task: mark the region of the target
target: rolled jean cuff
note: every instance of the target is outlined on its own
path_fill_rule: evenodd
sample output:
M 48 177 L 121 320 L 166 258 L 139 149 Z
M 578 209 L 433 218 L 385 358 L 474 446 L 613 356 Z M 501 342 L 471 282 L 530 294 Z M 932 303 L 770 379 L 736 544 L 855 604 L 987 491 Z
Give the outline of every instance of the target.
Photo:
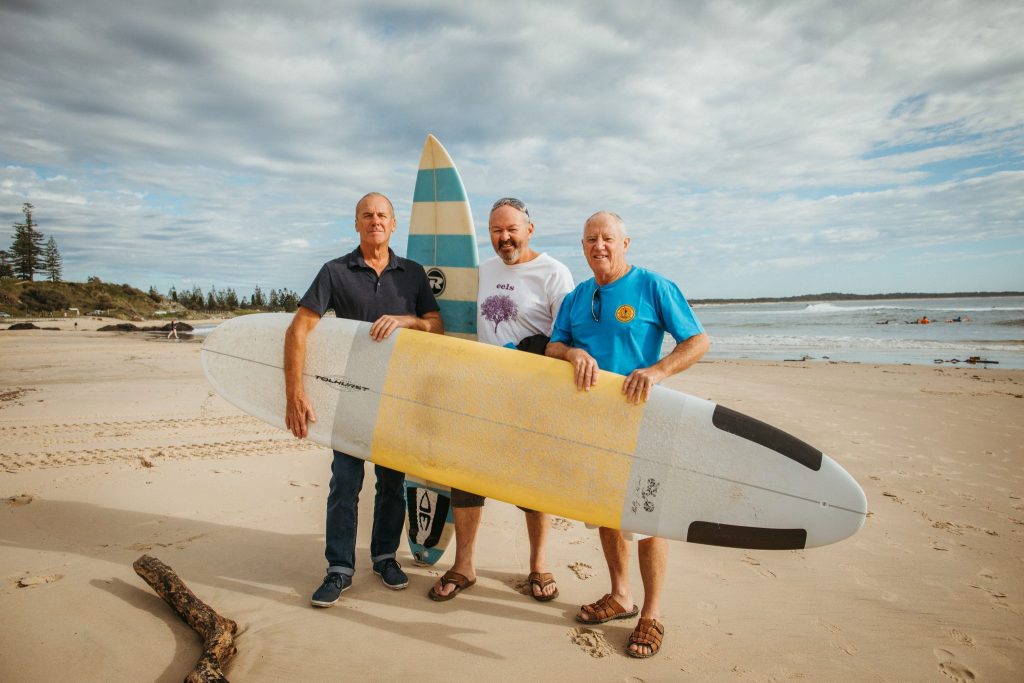
M 332 565 L 328 567 L 328 573 L 337 573 L 349 576 L 354 576 L 354 569 L 352 568 L 339 565 Z
M 371 562 L 375 564 L 378 562 L 388 559 L 396 559 L 397 557 L 396 553 L 389 553 L 385 554 L 371 557 Z

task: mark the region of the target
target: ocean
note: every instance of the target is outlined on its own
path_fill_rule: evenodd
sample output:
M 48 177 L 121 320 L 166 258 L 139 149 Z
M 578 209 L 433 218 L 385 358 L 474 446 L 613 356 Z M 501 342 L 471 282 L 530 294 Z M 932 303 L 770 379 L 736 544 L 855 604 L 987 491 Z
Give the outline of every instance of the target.
M 805 360 L 891 364 L 940 365 L 955 367 L 1024 369 L 1024 297 L 980 297 L 974 298 L 880 300 L 851 300 L 835 302 L 751 303 L 695 305 L 693 309 L 713 341 L 707 359 Z M 194 335 L 202 339 L 215 325 L 198 325 Z M 663 351 L 669 352 L 675 342 L 667 336 Z M 971 364 L 965 361 L 973 357 L 992 362 Z M 914 323 L 925 316 L 934 321 L 929 324 Z M 945 322 L 958 318 L 962 322 Z
M 695 305 L 694 310 L 712 341 L 708 359 L 822 360 L 840 362 L 989 367 L 1024 369 L 1024 297 L 979 297 L 973 298 L 873 300 L 854 300 L 827 302 L 748 303 Z M 965 361 L 973 357 L 993 362 L 970 364 Z M 923 316 L 934 322 L 927 324 L 917 323 Z M 670 337 L 665 346 L 667 351 L 673 345 Z

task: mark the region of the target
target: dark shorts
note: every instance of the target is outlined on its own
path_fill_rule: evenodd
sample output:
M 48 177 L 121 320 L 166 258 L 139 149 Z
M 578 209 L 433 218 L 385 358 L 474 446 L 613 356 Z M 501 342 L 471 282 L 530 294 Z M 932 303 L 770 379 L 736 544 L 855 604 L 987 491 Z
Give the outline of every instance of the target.
M 486 499 L 485 497 L 455 488 L 451 488 L 451 503 L 453 508 L 464 508 L 483 507 Z M 516 506 L 523 511 L 527 513 L 532 513 L 536 511 L 520 506 Z

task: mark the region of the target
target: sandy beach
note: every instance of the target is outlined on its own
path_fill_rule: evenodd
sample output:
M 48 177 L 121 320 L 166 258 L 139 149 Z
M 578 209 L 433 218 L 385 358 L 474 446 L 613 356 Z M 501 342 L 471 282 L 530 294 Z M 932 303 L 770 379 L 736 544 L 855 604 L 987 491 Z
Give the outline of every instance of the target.
M 606 593 L 609 585 L 597 535 L 576 521 L 555 518 L 549 552 L 561 595 L 549 604 L 533 601 L 523 587 L 529 556 L 523 515 L 510 504 L 488 501 L 478 544 L 478 584 L 449 603 L 433 603 L 425 594 L 451 558 L 430 569 L 415 566 L 403 544 L 398 557 L 411 577 L 407 591 L 388 591 L 370 570 L 368 552 L 373 476 L 362 494 L 355 584 L 332 609 L 313 609 L 308 598 L 323 577 L 323 521 L 330 462 L 329 451 L 248 417 L 213 393 L 199 367 L 199 342 L 143 334 L 96 332 L 105 321 L 86 319 L 36 322 L 57 330 L 0 333 L 0 681 L 181 681 L 200 654 L 200 640 L 132 570 L 133 560 L 148 553 L 169 564 L 199 597 L 239 624 L 238 653 L 225 672 L 234 681 L 396 680 L 439 681 L 1020 681 L 1024 676 L 1024 372 L 970 367 L 731 361 L 702 362 L 667 385 L 723 404 L 785 429 L 824 450 L 855 476 L 867 493 L 871 514 L 862 532 L 841 544 L 805 551 L 744 551 L 673 542 L 665 606 L 666 642 L 660 655 L 640 662 L 623 654 L 632 621 L 583 628 L 572 619 L 578 606 Z M 634 555 L 634 591 L 643 595 Z

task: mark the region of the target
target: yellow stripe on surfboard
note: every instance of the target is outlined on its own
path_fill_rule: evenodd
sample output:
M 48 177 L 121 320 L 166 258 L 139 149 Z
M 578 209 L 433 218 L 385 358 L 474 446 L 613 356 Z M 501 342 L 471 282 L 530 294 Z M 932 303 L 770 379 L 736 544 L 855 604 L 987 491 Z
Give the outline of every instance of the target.
M 414 471 L 423 478 L 444 480 L 452 486 L 496 498 L 516 499 L 521 505 L 613 527 L 619 526 L 643 408 L 626 404 L 618 381 L 605 381 L 589 392 L 576 391 L 569 363 L 546 362 L 522 352 L 485 345 L 463 345 L 439 335 L 398 335 L 382 392 L 371 451 L 372 462 L 401 471 Z M 551 416 L 562 416 L 552 433 L 536 432 L 536 424 L 551 424 Z M 586 409 L 586 418 L 577 414 Z

